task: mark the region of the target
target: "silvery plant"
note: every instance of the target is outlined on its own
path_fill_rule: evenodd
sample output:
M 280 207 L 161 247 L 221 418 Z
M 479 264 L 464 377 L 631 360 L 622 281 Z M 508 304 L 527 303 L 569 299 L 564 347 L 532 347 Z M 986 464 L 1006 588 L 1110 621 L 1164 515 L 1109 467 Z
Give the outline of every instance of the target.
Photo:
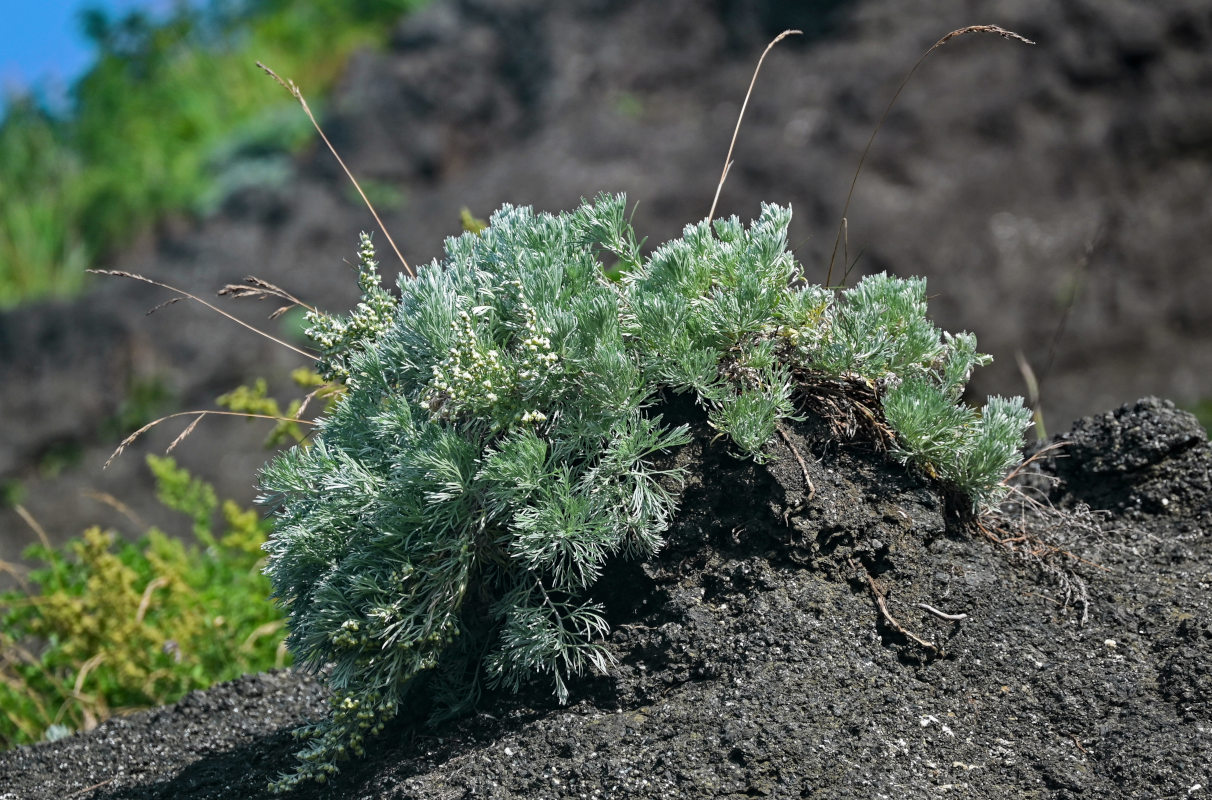
M 820 380 L 866 387 L 893 442 L 889 454 L 964 497 L 975 514 L 997 506 L 1031 416 L 1020 399 L 992 398 L 978 411 L 959 399 L 974 367 L 988 362 L 971 334 L 943 334 L 926 317 L 926 281 L 876 275 L 842 291 L 802 283 L 800 266 L 786 246 L 791 210 L 767 204 L 748 228 L 735 218 L 688 225 L 681 237 L 644 256 L 626 217 L 624 197 L 602 195 L 566 214 L 544 214 L 505 205 L 484 231 L 448 239 L 445 258 L 399 280 L 399 298 L 381 286 L 369 236 L 360 246 L 362 302 L 348 317 L 312 316 L 311 335 L 323 353 L 318 369 L 347 388 L 310 441 L 277 455 L 262 472 L 263 501 L 274 510 L 275 532 L 266 546 L 275 596 L 289 614 L 289 645 L 299 663 L 321 672 L 331 691 L 331 715 L 295 733 L 306 742 L 296 770 L 274 785 L 282 792 L 305 780 L 323 781 L 406 705 L 425 706 L 435 719 L 466 711 L 486 688 L 517 690 L 525 681 L 546 681 L 562 703 L 577 675 L 610 669 L 605 610 L 588 596 L 609 558 L 646 559 L 658 552 L 675 509 L 679 475 L 657 456 L 689 441 L 689 430 L 662 419 L 662 398 L 690 392 L 736 456 L 763 460 L 781 422 L 805 411 L 798 401 Z

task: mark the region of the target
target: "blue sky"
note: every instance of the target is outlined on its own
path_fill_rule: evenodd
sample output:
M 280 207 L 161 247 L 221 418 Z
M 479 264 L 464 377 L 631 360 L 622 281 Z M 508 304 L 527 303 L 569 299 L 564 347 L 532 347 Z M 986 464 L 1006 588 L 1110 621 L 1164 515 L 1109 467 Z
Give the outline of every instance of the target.
M 95 54 L 80 30 L 78 13 L 86 7 L 100 7 L 116 15 L 138 8 L 155 12 L 171 9 L 173 0 L 3 0 L 2 24 L 0 28 L 0 94 L 4 95 L 33 87 L 43 89 L 49 98 L 61 97 L 72 81 L 88 68 Z

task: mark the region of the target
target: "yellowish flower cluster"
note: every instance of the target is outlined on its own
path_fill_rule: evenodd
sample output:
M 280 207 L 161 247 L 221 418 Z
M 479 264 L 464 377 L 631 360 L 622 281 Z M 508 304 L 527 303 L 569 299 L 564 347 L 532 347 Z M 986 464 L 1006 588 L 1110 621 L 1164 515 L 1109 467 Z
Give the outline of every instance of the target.
M 504 359 L 502 352 L 484 341 L 477 329 L 475 318 L 490 311 L 486 306 L 460 312 L 450 326 L 456 333 L 456 341 L 443 360 L 432 367 L 432 378 L 419 404 L 430 416 L 430 421 L 450 421 L 466 415 L 474 415 L 496 420 L 505 420 L 527 424 L 537 424 L 547 421 L 547 415 L 536 409 L 514 409 L 526 392 L 558 365 L 559 359 L 546 332 L 540 327 L 536 310 L 523 301 L 524 330 L 519 333 L 515 357 Z
M 482 343 L 470 313 L 460 310 L 457 320 L 451 321 L 451 328 L 457 332 L 457 343 L 450 348 L 445 359 L 432 367 L 432 380 L 419 405 L 429 413 L 431 421 L 451 420 L 466 412 L 473 413 L 491 408 L 499 401 L 499 392 L 510 389 L 513 382 L 509 373 L 502 364 L 498 351 Z

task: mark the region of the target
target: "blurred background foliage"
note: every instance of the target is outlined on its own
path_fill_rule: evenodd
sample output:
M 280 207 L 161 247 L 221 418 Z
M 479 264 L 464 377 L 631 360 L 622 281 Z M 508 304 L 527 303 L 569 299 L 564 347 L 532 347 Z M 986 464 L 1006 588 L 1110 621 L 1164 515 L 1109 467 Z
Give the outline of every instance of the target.
M 138 11 L 116 18 L 97 8 L 81 14 L 82 28 L 99 53 L 93 67 L 73 86 L 66 109 L 52 110 L 33 95 L 10 98 L 0 129 L 0 309 L 48 296 L 70 295 L 81 288 L 87 267 L 98 265 L 141 232 L 172 215 L 204 215 L 216 209 L 227 195 L 245 185 L 287 180 L 291 154 L 312 140 L 310 124 L 292 99 L 253 65 L 259 59 L 305 88 L 312 106 L 320 106 L 353 50 L 382 45 L 401 16 L 426 0 L 212 0 L 200 6 L 181 3 L 164 19 Z
M 169 458 L 148 457 L 161 503 L 189 519 L 193 536 L 172 535 L 153 527 L 135 542 L 95 526 L 60 549 L 45 541 L 28 549 L 25 556 L 41 564 L 27 576 L 10 565 L 0 564 L 19 579 L 19 588 L 0 593 L 0 723 L 0 749 L 89 729 L 112 715 L 172 702 L 191 691 L 245 674 L 288 665 L 281 612 L 270 598 L 270 583 L 262 571 L 269 524 L 256 510 L 246 509 L 229 500 L 220 502 L 211 485 L 192 476 Z

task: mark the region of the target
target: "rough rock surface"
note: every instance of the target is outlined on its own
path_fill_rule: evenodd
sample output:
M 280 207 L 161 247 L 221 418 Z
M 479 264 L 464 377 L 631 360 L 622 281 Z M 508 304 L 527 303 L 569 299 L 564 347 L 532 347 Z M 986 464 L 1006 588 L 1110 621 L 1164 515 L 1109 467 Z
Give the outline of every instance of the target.
M 1045 417 L 1057 431 L 1074 419 L 1154 391 L 1188 405 L 1212 395 L 1212 270 L 1208 269 L 1212 130 L 1212 13 L 1204 0 L 1073 0 L 1063 3 L 924 0 L 644 2 L 640 0 L 439 0 L 398 27 L 389 51 L 358 57 L 327 107 L 325 126 L 359 177 L 402 190 L 401 205 L 381 204 L 394 236 L 415 263 L 437 256 L 443 236 L 456 232 L 462 205 L 483 216 L 505 201 L 559 211 L 600 190 L 625 192 L 637 203 L 636 228 L 655 245 L 706 214 L 753 65 L 768 39 L 788 26 L 806 31 L 771 51 L 750 104 L 718 212 L 753 218 L 761 200 L 792 204 L 796 212 L 792 241 L 812 280 L 824 280 L 841 208 L 860 153 L 901 78 L 927 47 L 950 29 L 997 22 L 1038 42 L 1033 48 L 987 35 L 956 38 L 923 62 L 877 138 L 849 212 L 848 258 L 862 270 L 929 276 L 934 316 L 945 329 L 972 329 L 998 362 L 976 375 L 975 395 L 1023 393 L 1015 355 L 1020 349 L 1041 379 Z M 122 434 L 108 425 L 134 385 L 160 384 L 171 397 L 157 412 L 212 407 L 216 395 L 263 374 L 281 397 L 292 391 L 284 376 L 300 360 L 203 310 L 180 305 L 143 317 L 165 294 L 109 278 L 83 300 L 0 314 L 0 482 L 22 484 L 27 508 L 59 540 L 97 522 L 136 534 L 141 527 L 82 490 L 108 491 L 149 523 L 177 524 L 158 513 L 138 452 L 160 452 L 185 424 L 154 437 L 103 475 L 97 469 Z M 353 257 L 357 232 L 373 225 L 328 154 L 318 149 L 300 158 L 294 180 L 232 194 L 218 216 L 196 224 L 177 221 L 105 264 L 152 274 L 205 295 L 252 272 L 335 311 L 349 307 L 355 284 L 341 261 Z M 227 496 L 250 499 L 263 428 L 213 419 L 176 454 Z M 0 558 L 12 561 L 32 535 L 12 511 L 0 508 Z M 240 311 L 261 326 L 269 309 L 254 305 Z M 286 101 L 267 79 L 267 102 Z
M 1044 515 L 1015 532 L 1009 520 L 987 522 L 987 534 L 960 525 L 932 487 L 862 444 L 837 445 L 821 421 L 811 416 L 788 434 L 805 467 L 780 443 L 766 466 L 731 459 L 705 426 L 673 457 L 692 471 L 665 551 L 646 567 L 617 563 L 599 584 L 614 628 L 607 646 L 619 662 L 609 675 L 578 682 L 570 706 L 557 707 L 544 687 L 487 700 L 478 715 L 435 728 L 400 722 L 376 740 L 367 759 L 347 763 L 334 782 L 300 789 L 300 798 L 555 798 L 934 797 L 1201 797 L 1212 783 L 1212 446 L 1189 415 L 1162 401 L 1148 399 L 1081 422 L 1064 438 L 1070 446 L 1043 454 L 1028 481 L 1053 492 L 1052 503 L 1072 516 Z M 324 710 L 312 678 L 289 672 L 251 676 L 192 695 L 176 705 L 109 721 L 88 734 L 0 754 L 0 799 L 262 798 L 266 781 L 290 766 L 293 746 L 285 730 Z M 1106 499 L 1115 513 L 1092 518 L 1081 503 Z M 1034 541 L 1014 543 L 1011 534 L 1026 532 Z M 925 605 L 963 620 L 941 619 Z

